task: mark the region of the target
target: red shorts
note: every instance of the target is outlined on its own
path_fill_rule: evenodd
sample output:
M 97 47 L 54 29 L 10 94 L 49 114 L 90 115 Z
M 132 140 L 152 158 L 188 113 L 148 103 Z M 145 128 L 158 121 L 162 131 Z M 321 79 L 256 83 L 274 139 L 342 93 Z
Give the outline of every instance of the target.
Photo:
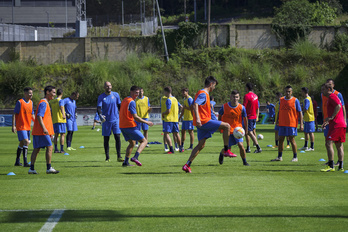
M 336 143 L 344 143 L 346 139 L 346 128 L 341 127 L 339 128 L 335 128 L 329 127 L 329 130 L 327 135 L 327 139 L 335 142 Z

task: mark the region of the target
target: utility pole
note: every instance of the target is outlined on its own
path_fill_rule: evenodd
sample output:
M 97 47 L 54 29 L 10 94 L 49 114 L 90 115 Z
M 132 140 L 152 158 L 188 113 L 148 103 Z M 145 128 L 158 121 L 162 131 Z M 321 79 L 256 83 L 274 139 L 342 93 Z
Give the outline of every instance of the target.
M 164 30 L 162 22 L 160 10 L 158 0 L 156 0 L 157 8 L 158 13 L 161 27 L 162 35 L 164 44 L 165 54 L 167 62 L 169 61 L 169 57 L 167 48 L 166 41 L 165 37 Z
M 124 1 L 122 0 L 122 25 L 124 25 Z
M 194 0 L 194 22 L 198 21 L 197 20 L 197 15 L 196 4 L 196 0 Z
M 206 22 L 207 18 L 207 0 L 204 0 L 204 19 Z
M 207 30 L 207 46 L 209 49 L 210 45 L 210 23 L 211 7 L 211 0 L 208 0 L 208 15 Z

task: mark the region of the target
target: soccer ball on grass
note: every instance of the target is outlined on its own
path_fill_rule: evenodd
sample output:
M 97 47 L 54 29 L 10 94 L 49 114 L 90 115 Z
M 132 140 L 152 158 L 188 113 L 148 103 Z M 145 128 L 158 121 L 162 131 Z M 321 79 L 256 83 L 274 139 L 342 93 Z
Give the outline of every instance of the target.
M 261 134 L 258 134 L 257 139 L 259 140 L 261 140 L 265 137 Z

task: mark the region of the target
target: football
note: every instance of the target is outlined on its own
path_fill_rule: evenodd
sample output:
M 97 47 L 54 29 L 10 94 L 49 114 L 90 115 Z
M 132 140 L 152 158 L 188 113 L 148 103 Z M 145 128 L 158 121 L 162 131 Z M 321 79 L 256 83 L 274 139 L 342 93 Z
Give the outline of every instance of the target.
M 241 127 L 236 127 L 233 132 L 233 136 L 237 139 L 240 139 L 244 137 L 245 136 L 245 132 L 243 128 Z
M 261 140 L 265 137 L 261 134 L 258 134 L 257 139 L 259 140 Z

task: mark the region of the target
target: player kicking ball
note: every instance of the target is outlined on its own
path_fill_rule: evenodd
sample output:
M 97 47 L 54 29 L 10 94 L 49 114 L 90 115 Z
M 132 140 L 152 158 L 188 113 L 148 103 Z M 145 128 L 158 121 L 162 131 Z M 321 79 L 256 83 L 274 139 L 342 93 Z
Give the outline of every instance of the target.
M 153 126 L 153 123 L 149 121 L 143 119 L 137 115 L 135 99 L 139 96 L 140 89 L 136 86 L 132 86 L 130 90 L 130 96 L 124 98 L 121 103 L 120 112 L 119 117 L 120 115 L 120 128 L 125 140 L 129 142 L 129 144 L 126 150 L 126 157 L 122 165 L 124 167 L 130 166 L 129 159 L 131 155 L 133 149 L 135 145 L 135 141 L 138 141 L 140 143 L 134 156 L 131 160 L 133 162 L 138 166 L 142 166 L 141 162 L 138 159 L 140 154 L 147 144 L 147 140 L 138 128 L 135 121 L 149 125 L 150 127 Z
M 210 104 L 210 100 L 209 93 L 213 91 L 218 83 L 218 81 L 212 76 L 208 76 L 205 81 L 205 87 L 201 90 L 196 93 L 194 102 L 193 107 L 193 123 L 197 128 L 197 132 L 199 143 L 192 151 L 188 161 L 181 169 L 187 173 L 191 173 L 191 169 L 190 166 L 195 158 L 204 147 L 207 139 L 211 137 L 213 133 L 219 129 L 223 131 L 224 151 L 224 156 L 232 156 L 233 153 L 230 152 L 228 148 L 229 143 L 230 125 L 227 123 L 216 120 L 212 120 L 212 109 Z
M 219 110 L 219 114 L 218 118 L 220 121 L 228 123 L 230 126 L 229 144 L 229 148 L 234 145 L 238 145 L 240 151 L 240 155 L 245 166 L 250 166 L 246 160 L 246 152 L 243 145 L 243 137 L 238 139 L 233 134 L 235 127 L 242 127 L 242 120 L 244 120 L 244 124 L 248 129 L 248 123 L 246 110 L 243 105 L 239 103 L 240 95 L 238 90 L 232 90 L 230 98 L 230 102 L 224 104 L 222 108 Z M 224 154 L 224 150 L 222 150 L 219 157 L 219 163 L 223 165 L 224 156 L 229 156 Z M 236 157 L 236 155 L 232 153 L 229 157 Z

